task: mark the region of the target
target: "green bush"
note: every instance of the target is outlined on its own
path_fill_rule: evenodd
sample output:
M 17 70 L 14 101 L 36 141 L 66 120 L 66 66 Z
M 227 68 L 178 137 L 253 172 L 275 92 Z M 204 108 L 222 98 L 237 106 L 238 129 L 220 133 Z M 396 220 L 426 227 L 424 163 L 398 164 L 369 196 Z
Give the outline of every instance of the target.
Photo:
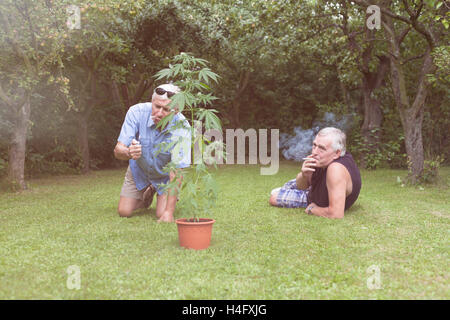
M 420 180 L 420 183 L 425 183 L 429 184 L 433 183 L 437 183 L 439 179 L 439 170 L 441 166 L 441 165 L 444 161 L 444 159 L 442 156 L 438 156 L 431 159 L 427 160 L 424 161 L 424 166 L 423 173 Z
M 0 177 L 6 174 L 7 162 L 1 158 L 0 159 Z
M 81 156 L 76 151 L 69 147 L 62 145 L 60 145 L 50 150 L 45 152 L 34 150 L 31 146 L 27 152 L 25 164 L 25 170 L 27 177 L 29 177 L 41 174 L 76 174 L 80 172 L 81 166 Z
M 406 154 L 402 151 L 404 137 L 401 135 L 395 140 L 382 141 L 378 144 L 367 143 L 359 131 L 353 131 L 351 137 L 351 143 L 348 148 L 352 155 L 358 163 L 365 163 L 365 168 L 367 169 L 374 170 L 380 168 L 400 168 L 405 167 L 406 161 Z M 375 132 L 371 133 L 375 135 Z

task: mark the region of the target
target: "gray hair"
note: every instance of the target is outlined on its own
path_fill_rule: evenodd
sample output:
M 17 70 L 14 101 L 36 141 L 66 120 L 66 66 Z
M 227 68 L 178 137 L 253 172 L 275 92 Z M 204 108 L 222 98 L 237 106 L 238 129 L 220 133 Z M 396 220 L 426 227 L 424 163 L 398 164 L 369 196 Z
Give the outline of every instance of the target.
M 337 128 L 331 127 L 327 127 L 320 130 L 317 135 L 324 136 L 329 136 L 332 140 L 332 147 L 334 151 L 341 150 L 340 156 L 344 156 L 346 152 L 346 135 L 344 132 Z
M 171 83 L 167 83 L 169 84 L 163 84 L 158 86 L 157 88 L 161 88 L 167 91 L 177 93 L 181 91 L 181 89 L 177 86 L 176 86 Z M 152 101 L 155 99 L 167 100 L 170 99 L 166 93 L 163 95 L 159 95 L 154 91 L 152 95 Z M 155 89 L 156 91 L 156 88 Z

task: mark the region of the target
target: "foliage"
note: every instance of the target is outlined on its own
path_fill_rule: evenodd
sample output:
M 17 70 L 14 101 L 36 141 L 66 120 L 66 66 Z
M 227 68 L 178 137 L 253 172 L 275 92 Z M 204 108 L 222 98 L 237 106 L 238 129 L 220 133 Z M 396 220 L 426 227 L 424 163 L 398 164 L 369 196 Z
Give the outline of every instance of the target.
M 217 165 L 217 158 L 213 156 L 205 157 L 211 149 L 215 151 L 215 155 L 223 157 L 224 146 L 221 141 L 211 141 L 203 132 L 203 128 L 207 130 L 222 130 L 220 119 L 216 116 L 217 110 L 206 108 L 216 98 L 207 92 L 211 90 L 210 83 L 218 81 L 218 76 L 207 67 L 207 61 L 193 56 L 187 53 L 181 53 L 174 57 L 169 67 L 158 72 L 155 76 L 157 80 L 171 81 L 182 90 L 171 98 L 171 106 L 178 109 L 180 113 L 184 112 L 191 123 L 190 129 L 191 133 L 190 147 L 193 158 L 193 166 L 186 172 L 177 170 L 173 159 L 165 168 L 165 172 L 176 172 L 176 178 L 165 186 L 165 192 L 181 191 L 181 204 L 192 217 L 198 221 L 200 214 L 210 214 L 218 196 L 218 187 L 213 176 L 209 171 L 208 165 Z M 172 114 L 164 118 L 158 123 L 158 127 L 164 127 L 173 120 L 174 112 Z M 182 143 L 182 141 L 174 141 L 170 144 L 160 146 L 161 150 L 167 151 L 173 149 L 175 143 Z M 185 128 L 183 122 L 182 121 L 171 127 L 171 130 Z M 196 158 L 196 145 L 201 153 L 201 159 Z M 180 187 L 178 179 L 182 179 Z M 200 135 L 196 132 L 200 130 Z
M 435 21 L 440 21 L 445 28 L 446 29 L 448 29 L 450 24 L 450 5 L 448 4 L 448 0 L 427 0 L 427 4 L 431 7 L 436 9 L 435 13 L 433 17 Z
M 436 48 L 432 53 L 434 62 L 437 68 L 436 72 L 428 75 L 430 83 L 434 86 L 440 86 L 447 91 L 448 95 L 450 92 L 450 45 L 443 45 Z
M 433 159 L 427 160 L 424 161 L 424 170 L 421 182 L 426 183 L 436 183 L 439 177 L 439 170 L 441 166 L 444 161 L 443 157 L 439 156 L 438 156 Z
M 0 159 L 0 178 L 3 174 L 4 176 L 4 172 L 6 171 L 7 164 L 6 161 L 1 158 Z
M 424 166 L 423 173 L 421 176 L 419 181 L 417 181 L 418 184 L 439 184 L 439 173 L 441 166 L 444 161 L 444 157 L 438 156 L 437 157 L 430 159 L 424 161 Z M 413 183 L 410 179 L 411 173 L 410 165 L 411 167 L 411 163 L 408 159 L 408 175 L 403 180 L 404 183 L 409 184 L 416 184 L 415 180 Z
M 64 158 L 61 160 L 55 160 L 59 155 L 57 150 L 53 150 L 53 152 L 47 155 L 47 154 L 38 153 L 31 149 L 28 153 L 26 159 L 26 172 L 29 177 L 33 176 L 37 176 L 40 174 L 67 174 L 69 173 L 76 174 L 80 172 L 80 166 L 81 160 L 78 154 L 68 158 Z M 63 152 L 61 155 L 66 156 Z
M 352 142 L 348 147 L 349 150 L 353 157 L 360 163 L 364 160 L 366 169 L 372 170 L 389 167 L 390 168 L 400 168 L 404 166 L 406 155 L 402 150 L 401 146 L 403 138 L 401 134 L 398 139 L 387 140 L 375 145 L 366 142 L 364 138 L 361 135 L 359 131 L 352 131 L 353 135 L 351 137 Z M 375 130 L 371 130 L 371 135 L 377 136 Z

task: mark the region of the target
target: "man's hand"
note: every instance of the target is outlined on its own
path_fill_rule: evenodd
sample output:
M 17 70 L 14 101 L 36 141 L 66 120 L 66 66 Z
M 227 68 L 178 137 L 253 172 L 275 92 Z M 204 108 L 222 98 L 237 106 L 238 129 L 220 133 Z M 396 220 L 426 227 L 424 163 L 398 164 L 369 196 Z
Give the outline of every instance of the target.
M 312 159 L 312 155 L 309 155 L 305 160 L 302 165 L 302 167 L 301 172 L 297 175 L 296 180 L 297 188 L 301 190 L 305 190 L 306 189 L 311 185 L 311 181 L 312 175 L 315 170 L 316 164 L 317 164 L 317 160 L 313 158 Z
M 130 155 L 131 159 L 136 160 L 140 158 L 142 154 L 142 147 L 138 141 L 134 139 L 133 139 L 131 144 L 129 147 L 129 157 Z
M 315 168 L 317 164 L 317 160 L 313 158 L 312 159 L 312 155 L 309 155 L 305 160 L 302 165 L 301 173 L 304 178 L 310 180 L 310 179 L 312 176 L 313 172 L 315 172 Z
M 315 203 L 311 203 L 306 207 L 305 211 L 308 215 L 309 214 L 313 215 L 312 210 L 310 213 L 310 210 L 314 209 L 312 208 L 317 208 L 317 205 Z

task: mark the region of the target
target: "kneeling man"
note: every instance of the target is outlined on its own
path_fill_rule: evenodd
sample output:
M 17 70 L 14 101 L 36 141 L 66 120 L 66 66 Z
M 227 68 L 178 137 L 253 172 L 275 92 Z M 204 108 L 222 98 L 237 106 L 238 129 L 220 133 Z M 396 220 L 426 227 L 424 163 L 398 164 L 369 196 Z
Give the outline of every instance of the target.
M 331 218 L 344 218 L 344 211 L 351 207 L 358 197 L 361 189 L 361 178 L 359 170 L 355 162 L 350 154 L 346 152 L 346 136 L 340 129 L 329 127 L 319 131 L 314 140 L 312 148 L 312 153 L 307 157 L 303 163 L 301 171 L 296 178 L 287 182 L 283 187 L 277 188 L 272 191 L 269 203 L 274 206 L 290 208 L 306 208 L 306 213 L 313 215 Z
M 169 161 L 175 162 L 177 171 L 190 166 L 191 153 L 190 148 L 191 135 L 189 124 L 183 115 L 169 105 L 171 101 L 170 98 L 181 89 L 171 84 L 165 84 L 156 88 L 153 94 L 151 103 L 140 103 L 131 107 L 127 112 L 114 153 L 116 158 L 123 160 L 129 160 L 129 164 L 121 191 L 118 207 L 119 216 L 130 217 L 133 211 L 140 208 L 148 208 L 151 204 L 155 191 L 157 195 L 156 214 L 160 222 L 173 222 L 177 198 L 176 190 L 170 190 L 164 194 L 163 186 L 177 177 L 176 172 L 167 173 L 163 169 Z M 171 151 L 166 152 L 160 148 L 160 143 L 170 143 L 174 139 L 178 139 Z M 171 113 L 175 114 L 172 120 L 164 127 L 157 127 L 157 124 Z M 180 148 L 179 142 L 183 144 Z

